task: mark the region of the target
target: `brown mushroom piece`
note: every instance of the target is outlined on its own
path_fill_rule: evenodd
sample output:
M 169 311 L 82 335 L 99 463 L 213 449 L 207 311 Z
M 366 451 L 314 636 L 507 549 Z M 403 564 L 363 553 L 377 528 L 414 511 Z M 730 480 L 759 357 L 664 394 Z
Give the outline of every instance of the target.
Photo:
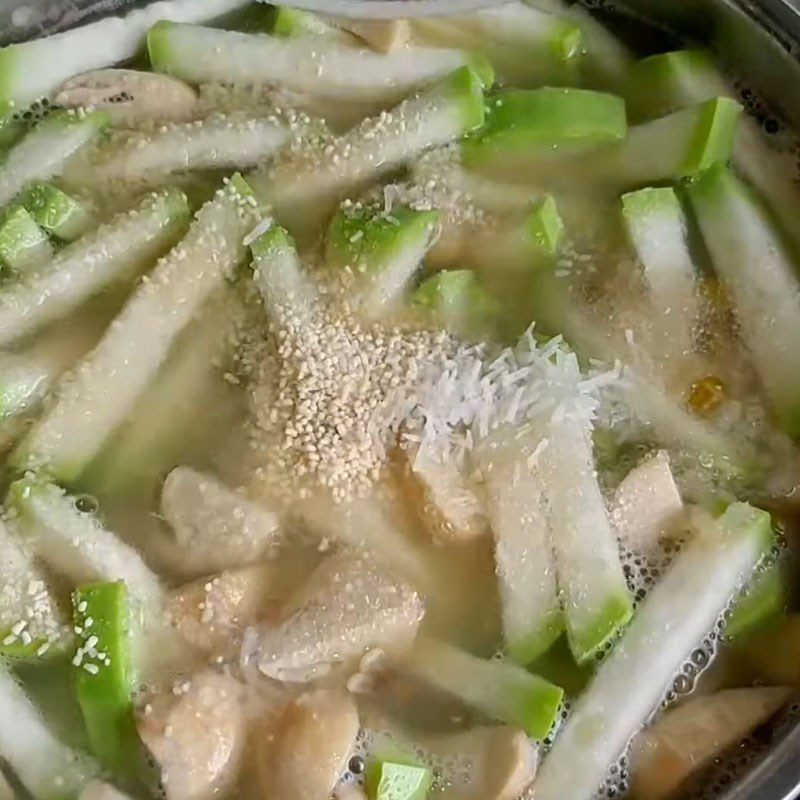
M 277 722 L 272 740 L 264 743 L 266 752 L 258 753 L 259 775 L 263 796 L 272 800 L 328 800 L 345 769 L 359 731 L 359 717 L 354 701 L 345 691 L 332 689 L 319 689 L 304 693 L 288 704 Z
M 669 457 L 665 451 L 660 451 L 645 460 L 628 473 L 617 488 L 611 510 L 612 519 L 620 539 L 633 552 L 647 556 L 656 555 L 665 542 L 674 541 L 687 527 L 687 517 L 682 498 L 670 468 Z
M 183 549 L 188 569 L 203 571 L 219 571 L 261 561 L 278 535 L 278 516 L 225 485 L 214 476 L 181 465 L 173 469 L 166 478 L 161 494 L 161 507 L 162 515 L 174 531 L 176 543 Z
M 632 795 L 639 800 L 659 800 L 672 796 L 688 779 L 747 736 L 752 730 L 772 717 L 792 696 L 793 690 L 785 687 L 757 687 L 726 690 L 693 699 L 668 712 L 652 726 L 639 734 L 632 742 L 630 753 L 631 787 Z
M 242 686 L 231 677 L 208 670 L 195 675 L 183 685 L 176 687 L 180 691 L 165 691 L 150 696 L 137 713 L 137 729 L 141 739 L 159 767 L 166 800 L 208 800 L 230 789 L 237 777 L 243 754 L 247 724 L 241 696 Z
M 481 502 L 461 469 L 453 462 L 438 462 L 419 453 L 416 445 L 400 448 L 401 463 L 400 468 L 402 481 L 407 494 L 414 500 L 426 527 L 434 538 L 444 542 L 464 542 L 488 535 L 488 525 Z
M 246 664 L 253 661 L 264 675 L 275 680 L 295 682 L 307 682 L 325 674 L 336 664 L 357 661 L 368 650 L 375 648 L 405 647 L 414 639 L 424 614 L 423 602 L 414 590 L 390 577 L 369 560 L 346 550 L 327 558 L 314 572 L 290 604 L 288 613 L 279 624 L 264 623 L 248 631 L 242 646 L 242 661 Z
M 470 766 L 462 779 L 466 784 L 459 789 L 457 784 L 458 776 L 454 776 L 447 782 L 454 786 L 459 797 L 473 797 L 477 800 L 517 800 L 533 782 L 538 762 L 538 752 L 522 730 L 511 726 L 500 725 L 479 727 L 460 733 L 433 738 L 422 745 L 428 747 L 435 756 L 449 760 L 457 760 Z
M 171 622 L 186 641 L 207 655 L 231 656 L 237 651 L 245 628 L 258 620 L 267 608 L 275 567 L 272 561 L 231 570 L 186 584 L 171 591 L 167 601 L 167 610 Z
M 126 69 L 101 69 L 84 73 L 69 79 L 56 90 L 52 99 L 55 105 L 70 108 L 93 108 L 109 112 L 113 126 L 130 128 L 149 123 L 185 121 L 193 117 L 197 104 L 197 94 L 190 86 L 175 78 L 163 74 Z

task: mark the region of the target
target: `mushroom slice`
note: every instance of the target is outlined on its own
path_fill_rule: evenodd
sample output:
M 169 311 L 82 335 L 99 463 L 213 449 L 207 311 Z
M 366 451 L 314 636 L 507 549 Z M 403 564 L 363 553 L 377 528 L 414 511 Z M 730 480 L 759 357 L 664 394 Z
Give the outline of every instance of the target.
M 421 509 L 423 519 L 432 536 L 443 541 L 456 542 L 471 540 L 488 534 L 488 525 L 479 499 L 459 467 L 453 462 L 439 463 L 420 453 L 416 445 L 400 448 L 405 463 L 401 463 L 401 475 L 408 493 L 418 500 L 416 506 Z
M 215 477 L 183 465 L 172 470 L 164 483 L 161 500 L 162 514 L 174 531 L 176 541 L 185 551 L 187 560 L 195 569 L 211 571 L 227 569 L 258 561 L 263 557 L 275 539 L 278 531 L 278 518 L 274 513 L 251 501 L 225 485 Z
M 456 786 L 460 781 L 464 784 L 458 796 L 474 797 L 478 800 L 517 800 L 533 782 L 538 762 L 538 752 L 522 730 L 514 727 L 504 725 L 479 727 L 460 733 L 436 737 L 423 744 L 437 757 L 449 763 L 462 763 L 466 768 L 449 778 L 448 785 Z
M 324 674 L 336 663 L 355 661 L 371 648 L 403 647 L 413 640 L 424 614 L 423 602 L 415 591 L 389 577 L 373 564 L 353 553 L 341 552 L 327 559 L 313 573 L 292 604 L 290 614 L 278 625 L 263 624 L 249 631 L 242 646 L 242 659 L 246 664 L 252 658 L 264 675 L 277 680 L 293 682 L 306 682 Z
M 668 712 L 651 727 L 639 734 L 632 742 L 630 754 L 633 796 L 645 800 L 659 800 L 670 796 L 692 775 L 747 736 L 753 729 L 767 720 L 781 708 L 793 694 L 793 689 L 782 687 L 760 687 L 725 690 L 689 701 Z
M 319 689 L 302 694 L 288 705 L 278 720 L 272 742 L 268 743 L 266 754 L 259 754 L 259 776 L 264 796 L 277 800 L 328 800 L 346 767 L 347 761 L 354 747 L 359 730 L 359 718 L 355 703 L 347 693 L 341 690 Z
M 450 745 L 461 748 L 455 752 L 472 753 L 472 760 L 476 772 L 473 778 L 481 788 L 474 793 L 482 800 L 516 800 L 533 783 L 538 763 L 538 752 L 521 729 L 505 726 L 477 728 L 452 739 Z
M 75 76 L 60 86 L 53 96 L 53 101 L 56 105 L 71 108 L 87 107 L 106 110 L 111 116 L 113 126 L 120 127 L 136 127 L 149 122 L 185 121 L 192 118 L 197 104 L 197 95 L 193 89 L 181 81 L 163 74 L 125 69 L 100 69 Z
M 244 629 L 258 620 L 259 616 L 265 611 L 274 575 L 274 564 L 262 563 L 224 572 L 218 575 L 198 580 L 184 585 L 170 592 L 167 603 L 168 612 L 172 623 L 188 642 L 206 654 L 233 655 L 239 645 Z
M 195 675 L 182 693 L 164 692 L 151 696 L 137 716 L 137 728 L 141 739 L 159 766 L 166 800 L 207 800 L 230 789 L 237 776 L 243 753 L 246 734 L 246 719 L 241 698 L 241 685 L 233 678 L 209 670 Z
M 665 451 L 660 451 L 633 469 L 622 481 L 616 491 L 611 513 L 612 519 L 621 541 L 634 552 L 647 556 L 655 556 L 665 541 L 673 540 L 681 533 L 687 522 L 684 504 L 670 468 L 669 457 Z
M 351 33 L 363 41 L 372 49 L 378 52 L 387 53 L 395 51 L 407 46 L 410 42 L 411 30 L 409 21 L 405 19 L 387 20 L 353 20 L 345 18 L 336 18 L 333 23 L 340 28 Z

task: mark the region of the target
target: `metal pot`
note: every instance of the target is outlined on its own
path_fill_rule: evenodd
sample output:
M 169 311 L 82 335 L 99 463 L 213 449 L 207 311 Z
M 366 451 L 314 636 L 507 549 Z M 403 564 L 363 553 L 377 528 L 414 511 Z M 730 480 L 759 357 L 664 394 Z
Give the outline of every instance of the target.
M 622 0 L 582 0 L 586 5 L 605 17 L 624 10 L 690 40 L 711 44 L 733 74 L 747 77 L 747 83 L 777 116 L 784 118 L 800 132 L 800 0 Z M 0 0 L 0 45 L 60 31 L 136 5 L 145 5 L 149 0 Z M 800 718 L 786 727 L 763 758 L 718 800 L 789 800 L 800 797 L 800 722 Z M 356 17 L 381 18 L 453 13 L 495 4 L 503 0 L 281 0 L 287 4 L 314 10 L 329 10 L 334 4 L 336 13 Z

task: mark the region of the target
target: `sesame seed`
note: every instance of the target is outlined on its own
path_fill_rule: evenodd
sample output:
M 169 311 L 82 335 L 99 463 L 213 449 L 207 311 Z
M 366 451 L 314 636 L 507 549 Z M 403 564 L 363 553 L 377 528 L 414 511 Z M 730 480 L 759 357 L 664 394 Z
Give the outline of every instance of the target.
M 259 342 L 249 360 L 260 365 L 251 393 L 252 445 L 264 459 L 263 479 L 286 489 L 287 494 L 296 491 L 298 484 L 327 486 L 338 502 L 365 493 L 372 486 L 387 458 L 402 421 L 395 406 L 408 375 L 424 376 L 439 369 L 459 349 L 456 340 L 439 332 L 415 329 L 386 331 L 380 324 L 365 325 L 348 307 L 330 301 L 312 317 L 295 311 L 288 302 L 280 322 L 272 325 L 272 342 Z

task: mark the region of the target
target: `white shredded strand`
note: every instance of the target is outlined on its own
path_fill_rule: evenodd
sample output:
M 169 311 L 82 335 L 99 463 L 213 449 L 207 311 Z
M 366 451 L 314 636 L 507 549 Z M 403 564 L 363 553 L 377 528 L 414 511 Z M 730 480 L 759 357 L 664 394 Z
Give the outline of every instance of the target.
M 248 247 L 262 235 L 272 228 L 274 221 L 271 217 L 267 216 L 260 220 L 258 224 L 243 238 L 243 246 Z

